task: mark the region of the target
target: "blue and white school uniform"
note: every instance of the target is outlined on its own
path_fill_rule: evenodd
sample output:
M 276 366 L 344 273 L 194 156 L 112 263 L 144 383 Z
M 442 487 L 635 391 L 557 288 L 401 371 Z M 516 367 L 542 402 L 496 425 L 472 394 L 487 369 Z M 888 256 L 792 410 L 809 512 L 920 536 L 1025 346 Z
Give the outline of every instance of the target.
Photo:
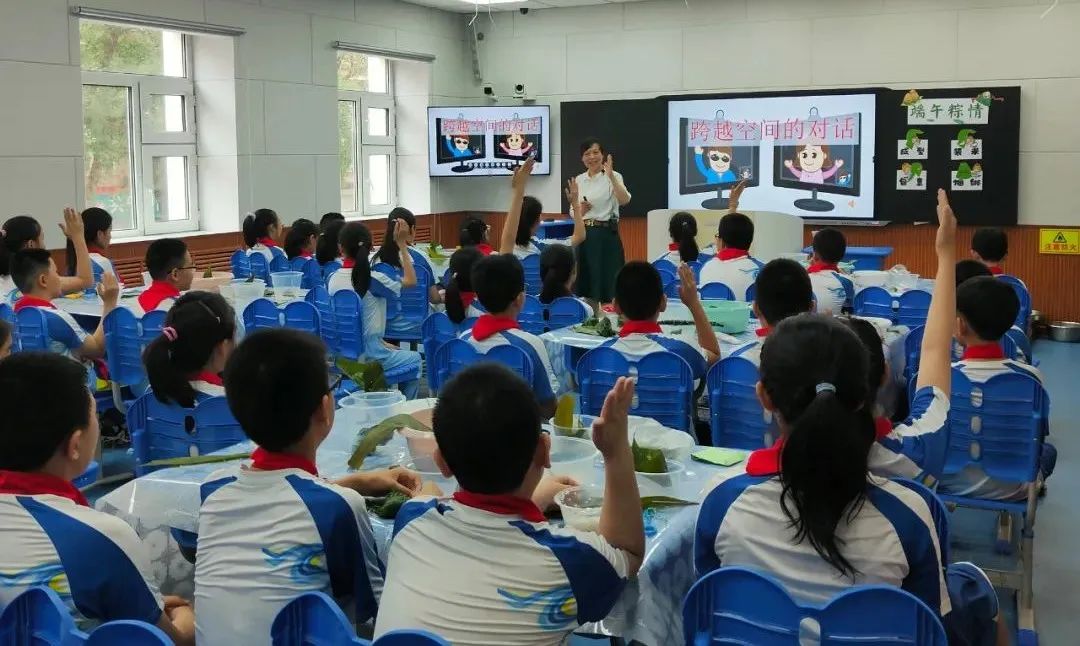
M 150 574 L 150 561 L 147 551 L 133 529 L 119 518 L 90 508 L 82 495 L 71 483 L 49 475 L 0 471 L 0 521 L 5 529 L 0 534 L 0 607 L 28 588 L 41 585 L 55 591 L 68 608 L 80 628 L 87 629 L 98 623 L 116 620 L 137 620 L 156 625 L 163 612 L 162 600 Z
M 516 321 L 509 321 L 486 314 L 479 318 L 473 328 L 464 332 L 461 337 L 468 342 L 480 353 L 485 353 L 496 346 L 511 345 L 523 350 L 530 359 L 533 367 L 533 379 L 532 388 L 538 402 L 545 403 L 554 400 L 559 389 L 558 380 L 554 372 L 544 343 L 539 337 L 518 328 Z M 488 329 L 490 323 L 495 331 Z
M 883 477 L 902 477 L 930 484 L 932 480 L 941 477 L 940 473 L 926 471 L 928 465 L 943 465 L 948 443 L 948 433 L 947 420 L 950 407 L 949 397 L 939 388 L 928 386 L 918 390 L 912 401 L 908 418 L 902 423 L 894 425 L 884 418 L 877 419 L 877 441 L 872 445 L 868 458 L 869 469 L 873 474 Z
M 762 262 L 741 251 L 725 249 L 702 266 L 698 279 L 699 285 L 705 285 L 711 283 L 721 283 L 729 287 L 734 294 L 736 301 L 746 301 L 746 291 L 755 281 L 758 273 L 763 266 Z M 729 255 L 725 252 L 740 253 L 740 255 L 722 260 L 721 256 Z
M 426 629 L 455 644 L 497 644 L 511 646 L 563 644 L 568 633 L 584 623 L 604 619 L 618 600 L 628 577 L 628 554 L 611 546 L 600 534 L 553 526 L 531 501 L 505 496 L 478 495 L 459 490 L 452 499 L 417 498 L 406 502 L 398 513 L 388 559 L 388 572 L 375 632 L 376 638 L 395 629 Z
M 811 265 L 808 269 L 810 280 L 817 305 L 816 313 L 836 316 L 841 314 L 843 307 L 851 305 L 855 290 L 852 279 L 838 272 L 835 265 L 819 264 L 821 265 Z
M 690 367 L 694 380 L 699 380 L 705 377 L 708 368 L 704 349 L 677 338 L 665 335 L 659 332 L 659 326 L 648 326 L 657 328 L 656 332 L 636 331 L 632 321 L 624 325 L 618 337 L 607 340 L 598 347 L 612 348 L 631 361 L 637 361 L 648 354 L 658 352 L 672 352 L 684 360 Z
M 44 299 L 28 296 L 24 296 L 15 303 L 14 310 L 18 312 L 26 308 L 34 308 L 42 312 L 46 319 L 49 350 L 76 360 L 81 360 L 77 353 L 88 337 L 87 333 L 69 313 L 56 309 L 50 301 Z
M 418 393 L 421 358 L 418 352 L 401 349 L 389 349 L 383 341 L 386 334 L 388 301 L 396 303 L 401 291 L 400 282 L 393 280 L 387 273 L 372 270 L 368 292 L 362 298 L 362 303 L 364 359 L 377 361 L 382 365 L 386 373 L 402 371 L 415 376 L 398 383 L 399 389 L 410 399 L 414 399 Z M 328 280 L 328 291 L 332 294 L 342 289 L 353 289 L 351 278 L 351 266 L 347 267 L 343 268 L 333 273 Z
M 348 615 L 361 624 L 374 618 L 382 590 L 383 566 L 379 559 L 363 497 L 356 491 L 332 484 L 312 474 L 315 465 L 301 467 L 217 472 L 201 485 L 202 504 L 198 521 L 198 555 L 195 568 L 195 606 L 197 641 L 202 644 L 265 644 L 275 617 L 288 602 L 304 592 L 322 591 L 336 598 Z M 259 464 L 259 449 L 253 457 Z

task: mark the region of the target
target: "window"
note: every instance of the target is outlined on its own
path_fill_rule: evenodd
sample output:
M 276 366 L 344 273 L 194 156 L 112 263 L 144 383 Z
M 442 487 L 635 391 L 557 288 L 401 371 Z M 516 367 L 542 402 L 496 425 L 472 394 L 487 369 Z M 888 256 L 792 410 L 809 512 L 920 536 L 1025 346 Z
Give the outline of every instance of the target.
M 194 95 L 189 38 L 178 32 L 82 20 L 79 25 L 83 91 L 85 205 L 103 207 L 113 215 L 113 233 L 118 237 L 171 233 L 198 229 Z
M 338 52 L 338 88 L 339 169 L 342 213 L 363 216 L 378 216 L 388 214 L 396 200 L 395 106 L 393 92 L 391 61 L 384 58 L 352 52 Z

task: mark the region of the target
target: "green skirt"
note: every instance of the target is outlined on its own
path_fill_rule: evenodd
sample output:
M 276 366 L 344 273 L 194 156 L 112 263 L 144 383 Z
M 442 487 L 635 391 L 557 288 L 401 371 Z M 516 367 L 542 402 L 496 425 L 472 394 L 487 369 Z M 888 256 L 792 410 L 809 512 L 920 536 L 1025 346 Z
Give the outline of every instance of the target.
M 623 247 L 616 227 L 591 226 L 586 228 L 586 238 L 578 248 L 578 273 L 576 285 L 579 296 L 605 303 L 613 301 L 616 275 L 625 263 Z

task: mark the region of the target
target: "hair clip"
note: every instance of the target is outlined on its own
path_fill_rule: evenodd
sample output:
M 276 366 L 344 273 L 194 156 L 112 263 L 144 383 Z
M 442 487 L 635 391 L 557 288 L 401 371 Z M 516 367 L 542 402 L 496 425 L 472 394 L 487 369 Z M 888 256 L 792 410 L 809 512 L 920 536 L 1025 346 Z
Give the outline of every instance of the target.
M 823 382 L 816 385 L 816 393 L 820 394 L 823 392 L 827 392 L 836 393 L 836 387 L 831 383 L 827 382 Z
M 170 326 L 162 327 L 162 335 L 170 342 L 175 342 L 178 336 L 176 329 Z

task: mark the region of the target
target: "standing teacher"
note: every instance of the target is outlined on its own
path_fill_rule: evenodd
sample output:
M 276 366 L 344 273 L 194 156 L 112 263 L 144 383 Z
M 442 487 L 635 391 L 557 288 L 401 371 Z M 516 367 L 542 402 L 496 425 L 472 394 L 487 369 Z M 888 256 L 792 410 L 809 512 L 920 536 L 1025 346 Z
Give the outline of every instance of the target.
M 581 199 L 587 235 L 578 252 L 577 294 L 591 302 L 598 313 L 600 305 L 613 301 L 616 275 L 625 262 L 623 248 L 618 230 L 619 207 L 626 205 L 632 198 L 624 184 L 622 175 L 614 170 L 612 157 L 605 152 L 600 142 L 594 138 L 589 138 L 581 143 L 582 161 L 587 171 L 575 177 Z

